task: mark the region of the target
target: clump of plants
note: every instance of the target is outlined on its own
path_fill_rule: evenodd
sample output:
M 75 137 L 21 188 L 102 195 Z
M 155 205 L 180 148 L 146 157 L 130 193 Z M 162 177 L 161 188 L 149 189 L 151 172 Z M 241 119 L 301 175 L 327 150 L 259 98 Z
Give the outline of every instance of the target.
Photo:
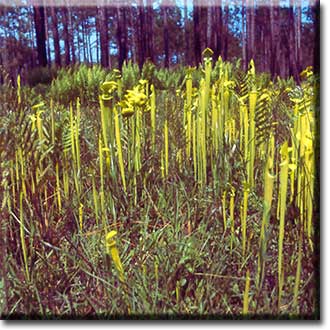
M 4 263 L 6 303 L 4 309 L 5 316 L 34 314 L 40 317 L 89 316 L 106 318 L 145 315 L 162 315 L 169 318 L 179 315 L 193 316 L 236 317 L 267 314 L 279 317 L 296 317 L 313 316 L 317 311 L 314 254 L 317 247 L 318 212 L 314 187 L 316 180 L 317 120 L 315 88 L 316 77 L 309 67 L 302 74 L 304 79 L 300 87 L 290 80 L 269 81 L 268 76 L 257 74 L 253 60 L 244 74 L 232 63 L 212 59 L 212 51 L 208 49 L 203 52 L 203 62 L 199 68 L 181 67 L 177 73 L 149 66 L 140 74 L 134 65 L 127 63 L 122 72 L 84 66 L 60 70 L 45 94 L 31 103 L 18 78 L 16 86 L 8 86 L 11 92 L 1 111 L 1 145 L 2 218 L 5 222 L 6 259 Z

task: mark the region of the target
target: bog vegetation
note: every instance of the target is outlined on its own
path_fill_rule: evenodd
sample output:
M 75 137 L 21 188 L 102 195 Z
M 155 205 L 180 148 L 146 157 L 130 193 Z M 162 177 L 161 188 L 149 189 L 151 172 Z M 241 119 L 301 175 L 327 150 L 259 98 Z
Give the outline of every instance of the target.
M 318 314 L 317 295 L 317 259 L 318 197 L 314 188 L 317 181 L 317 80 L 310 67 L 301 73 L 302 83 L 298 86 L 293 79 L 272 81 L 267 74 L 256 73 L 252 60 L 247 72 L 240 70 L 240 62 L 211 61 L 212 51 L 208 49 L 203 52 L 203 63 L 197 68 L 160 69 L 147 62 L 141 71 L 133 63 L 124 64 L 121 72 L 82 65 L 59 70 L 50 85 L 22 86 L 18 75 L 16 85 L 8 81 L 1 86 L 0 114 L 1 172 L 1 223 L 7 249 L 3 261 L 4 270 L 2 312 L 6 315 L 34 315 L 38 317 L 115 317 L 153 315 L 157 317 L 230 317 L 270 315 L 274 317 L 312 317 Z

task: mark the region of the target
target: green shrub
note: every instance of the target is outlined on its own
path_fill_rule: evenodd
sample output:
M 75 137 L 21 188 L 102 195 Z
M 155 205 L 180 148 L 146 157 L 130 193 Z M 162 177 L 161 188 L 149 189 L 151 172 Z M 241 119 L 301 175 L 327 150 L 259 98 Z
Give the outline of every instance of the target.
M 111 80 L 114 73 L 104 69 L 97 65 L 90 67 L 83 65 L 73 67 L 69 69 L 64 68 L 59 71 L 56 79 L 52 83 L 50 90 L 50 97 L 62 104 L 68 104 L 73 101 L 78 97 L 79 97 L 82 103 L 91 104 L 98 100 L 99 91 L 99 87 L 102 82 L 109 80 Z

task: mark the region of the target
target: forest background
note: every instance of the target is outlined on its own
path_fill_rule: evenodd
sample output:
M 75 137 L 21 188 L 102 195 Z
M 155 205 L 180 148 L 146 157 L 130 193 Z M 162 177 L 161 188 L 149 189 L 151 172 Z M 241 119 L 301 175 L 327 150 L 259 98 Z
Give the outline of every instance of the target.
M 318 73 L 318 63 L 319 24 L 318 2 L 301 0 L 270 1 L 256 0 L 188 0 L 172 1 L 132 0 L 111 1 L 97 0 L 94 6 L 86 6 L 86 2 L 52 1 L 45 2 L 46 6 L 40 6 L 43 2 L 33 2 L 39 6 L 25 5 L 18 0 L 14 6 L 5 5 L 0 7 L 0 63 L 14 80 L 18 73 L 32 85 L 48 82 L 54 77 L 54 68 L 83 62 L 92 64 L 99 63 L 102 67 L 121 68 L 124 62 L 130 60 L 142 67 L 146 60 L 165 67 L 174 67 L 180 64 L 193 66 L 200 64 L 202 52 L 207 46 L 214 51 L 214 59 L 232 60 L 241 58 L 243 69 L 247 69 L 249 61 L 253 57 L 258 71 L 267 71 L 274 77 L 278 75 L 284 77 L 292 76 L 299 82 L 299 73 L 308 66 L 314 66 L 314 71 Z M 39 67 L 53 67 L 53 71 L 40 69 Z

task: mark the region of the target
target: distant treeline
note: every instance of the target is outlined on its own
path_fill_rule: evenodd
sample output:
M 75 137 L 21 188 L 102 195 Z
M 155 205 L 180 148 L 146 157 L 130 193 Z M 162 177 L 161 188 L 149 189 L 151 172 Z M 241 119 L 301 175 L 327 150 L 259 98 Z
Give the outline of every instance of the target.
M 103 0 L 97 0 L 94 7 L 58 7 L 54 6 L 40 7 L 25 7 L 9 6 L 0 8 L 0 65 L 11 77 L 39 66 L 60 67 L 82 62 L 89 63 L 98 63 L 103 67 L 120 68 L 125 61 L 131 60 L 141 67 L 148 60 L 156 64 L 171 67 L 177 64 L 198 65 L 201 61 L 202 52 L 207 46 L 213 50 L 215 59 L 220 56 L 225 60 L 242 58 L 242 67 L 246 69 L 251 58 L 255 60 L 257 70 L 270 72 L 273 77 L 279 75 L 283 77 L 292 76 L 299 81 L 299 74 L 306 66 L 313 65 L 318 72 L 319 2 L 312 6 L 301 0 L 290 0 L 284 5 L 277 0 L 272 1 L 273 6 L 261 6 L 257 0 L 242 0 L 240 6 L 228 0 L 209 0 L 209 7 L 201 6 L 200 0 L 185 0 L 177 4 L 174 0 L 172 6 L 162 6 L 161 1 L 145 0 L 132 1 L 132 6 L 105 7 Z

